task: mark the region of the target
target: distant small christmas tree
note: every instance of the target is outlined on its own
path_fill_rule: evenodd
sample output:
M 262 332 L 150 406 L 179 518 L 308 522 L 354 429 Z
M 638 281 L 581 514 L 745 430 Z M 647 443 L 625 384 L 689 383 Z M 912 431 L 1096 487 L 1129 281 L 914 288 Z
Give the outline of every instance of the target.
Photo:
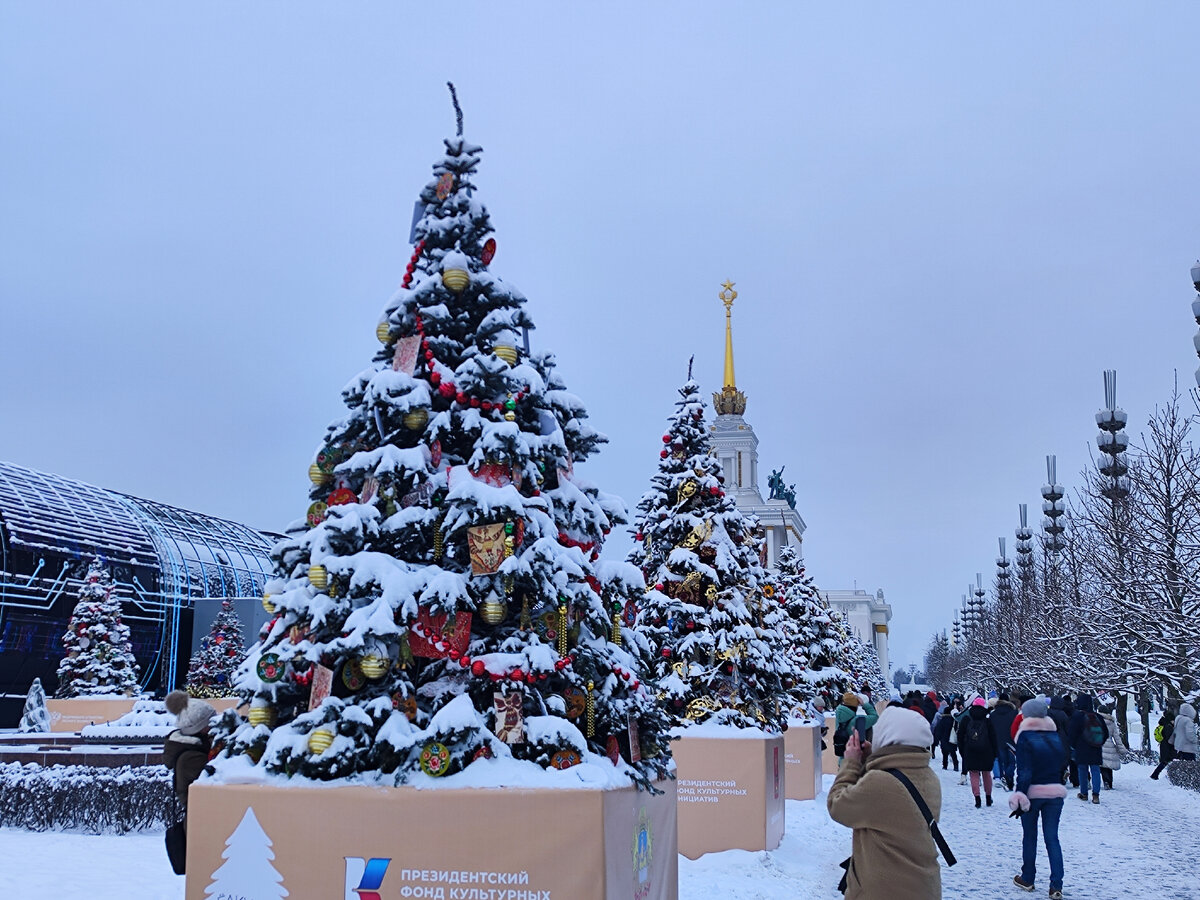
M 212 875 L 212 880 L 205 890 L 206 897 L 215 900 L 223 898 L 253 898 L 257 900 L 280 900 L 289 896 L 289 891 L 282 885 L 283 877 L 270 862 L 276 857 L 272 849 L 273 842 L 261 826 L 250 806 L 228 839 L 222 857 L 225 861 Z
M 42 733 L 50 731 L 50 721 L 46 703 L 46 695 L 39 678 L 35 678 L 28 692 L 18 730 L 21 733 Z
M 784 725 L 790 702 L 782 682 L 789 668 L 781 644 L 783 635 L 775 630 L 784 617 L 762 588 L 767 579 L 760 563 L 754 523 L 746 519 L 723 489 L 720 463 L 711 454 L 704 402 L 698 384 L 689 378 L 682 388 L 664 438 L 658 470 L 639 503 L 634 537 L 642 544 L 630 554 L 629 561 L 640 565 L 650 587 L 643 600 L 637 624 L 655 650 L 653 680 L 659 683 L 661 701 L 678 725 L 712 722 L 743 727 L 765 726 L 777 730 Z
M 787 636 L 786 649 L 792 668 L 800 671 L 790 690 L 795 704 L 793 712 L 807 716 L 810 702 L 818 695 L 824 695 L 827 702 L 842 693 L 848 680 L 847 674 L 837 665 L 843 642 L 839 629 L 838 617 L 816 587 L 811 576 L 807 574 L 799 554 L 795 548 L 788 546 L 781 550 L 777 561 L 775 585 L 776 594 L 788 617 L 784 629 Z
M 187 691 L 191 696 L 205 698 L 233 696 L 235 692 L 232 681 L 234 673 L 246 656 L 240 621 L 231 599 L 224 599 L 208 633 L 191 659 L 186 681 Z
M 62 640 L 66 654 L 57 671 L 59 682 L 56 696 L 61 698 L 134 693 L 138 686 L 138 668 L 131 648 L 129 627 L 122 623 L 120 602 L 113 594 L 111 577 L 106 567 L 97 561 L 89 566 L 84 584 Z
M 859 640 L 854 634 L 848 633 L 846 638 L 844 667 L 852 680 L 854 688 L 861 692 L 869 691 L 874 702 L 887 699 L 890 695 L 890 686 L 882 671 L 876 650 L 872 643 Z

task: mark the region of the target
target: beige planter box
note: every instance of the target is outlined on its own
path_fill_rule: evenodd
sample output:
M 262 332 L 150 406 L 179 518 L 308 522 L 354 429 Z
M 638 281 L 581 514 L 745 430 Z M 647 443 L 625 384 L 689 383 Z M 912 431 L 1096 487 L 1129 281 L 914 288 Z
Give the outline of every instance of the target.
M 685 737 L 671 743 L 677 768 L 679 852 L 693 860 L 706 853 L 735 849 L 758 851 L 775 849 L 783 837 L 785 821 L 785 756 L 783 736 L 763 737 Z
M 92 724 L 102 724 L 113 721 L 131 711 L 136 699 L 131 697 L 126 699 L 93 699 L 83 698 L 46 700 L 49 714 L 52 732 L 78 732 L 85 726 Z
M 190 788 L 186 900 L 241 897 L 254 900 L 292 900 L 394 900 L 410 897 L 474 900 L 678 900 L 675 783 L 660 782 L 658 796 L 630 787 L 612 790 L 533 788 L 439 789 L 200 784 Z
M 822 755 L 820 729 L 815 723 L 791 724 L 784 736 L 786 771 L 785 782 L 787 799 L 800 800 L 812 800 L 821 792 L 822 784 L 821 759 Z
M 829 730 L 825 740 L 826 747 L 822 754 L 822 768 L 823 774 L 832 774 L 836 775 L 838 771 L 838 761 L 833 748 L 833 725 L 828 725 Z M 827 721 L 832 722 L 832 716 Z

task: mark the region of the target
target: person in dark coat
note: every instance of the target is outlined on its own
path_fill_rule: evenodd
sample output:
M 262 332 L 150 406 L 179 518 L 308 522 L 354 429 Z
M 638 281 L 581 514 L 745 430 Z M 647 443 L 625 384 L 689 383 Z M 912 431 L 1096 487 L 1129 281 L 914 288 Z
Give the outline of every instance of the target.
M 1050 700 L 1048 716 L 1054 723 L 1060 738 L 1061 745 L 1064 749 L 1064 758 L 1063 763 L 1064 771 L 1063 784 L 1069 775 L 1073 787 L 1078 787 L 1078 779 L 1077 774 L 1072 765 L 1070 746 L 1067 736 L 1067 727 L 1073 710 L 1069 695 L 1061 695 Z
M 216 712 L 212 706 L 202 700 L 191 698 L 183 691 L 172 691 L 165 699 L 167 711 L 176 715 L 176 729 L 169 733 L 164 743 L 163 764 L 173 772 L 173 786 L 180 803 L 186 812 L 189 786 L 201 775 L 208 763 L 212 742 L 209 725 Z
M 929 691 L 920 701 L 921 710 L 923 714 L 931 724 L 938 710 L 937 694 L 933 691 Z
M 983 697 L 976 697 L 958 726 L 957 737 L 962 760 L 963 771 L 969 773 L 976 808 L 981 808 L 980 787 L 981 776 L 988 807 L 992 806 L 992 770 L 997 750 L 995 733 L 988 721 L 988 710 Z
M 1075 702 L 1075 709 L 1068 725 L 1068 739 L 1078 771 L 1079 787 L 1078 799 L 1087 800 L 1090 782 L 1093 803 L 1099 803 L 1102 780 L 1100 768 L 1103 761 L 1102 748 L 1109 735 L 1108 728 L 1095 711 L 1095 699 L 1087 693 L 1080 695 Z
M 949 703 L 945 701 L 936 718 L 934 728 L 934 738 L 942 753 L 943 770 L 947 769 L 948 760 L 953 762 L 953 769 L 956 773 L 959 769 L 959 759 L 957 749 L 957 744 L 952 742 L 951 738 L 954 732 L 955 723 Z
M 999 775 L 1007 789 L 1011 791 L 1014 787 L 1015 755 L 1015 747 L 1010 736 L 1011 729 L 1018 712 L 1017 708 L 1010 700 L 1008 695 L 1002 694 L 989 716 L 996 738 Z
M 1016 790 L 1009 799 L 1010 810 L 1020 815 L 1023 830 L 1022 871 L 1013 880 L 1015 885 L 1027 891 L 1034 890 L 1036 867 L 1038 821 L 1040 817 L 1050 865 L 1049 897 L 1053 900 L 1061 900 L 1064 875 L 1064 863 L 1058 832 L 1066 791 L 1061 782 L 1062 762 L 1064 751 L 1054 723 L 1047 717 L 1048 709 L 1044 699 L 1031 699 L 1022 704 L 1022 721 L 1016 739 Z
M 1167 707 L 1162 713 L 1156 729 L 1159 745 L 1159 762 L 1149 778 L 1158 780 L 1162 771 L 1175 757 L 1175 751 L 1172 739 L 1176 714 L 1176 710 Z

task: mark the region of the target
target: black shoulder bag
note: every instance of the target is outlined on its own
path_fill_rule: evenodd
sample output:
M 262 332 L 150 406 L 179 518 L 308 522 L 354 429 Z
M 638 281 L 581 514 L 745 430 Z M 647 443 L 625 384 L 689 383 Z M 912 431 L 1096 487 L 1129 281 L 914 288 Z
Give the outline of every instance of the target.
M 889 773 L 897 778 L 906 788 L 921 812 L 936 844 L 948 866 L 954 866 L 957 861 L 941 833 L 938 824 L 926 802 L 912 783 L 903 773 L 894 769 L 887 769 Z
M 172 817 L 173 823 L 167 827 L 165 834 L 165 845 L 167 854 L 173 870 L 176 875 L 184 875 L 186 859 L 186 813 L 180 819 L 180 805 L 174 790 L 174 773 L 172 769 L 172 778 L 171 791 L 173 803 L 172 808 Z

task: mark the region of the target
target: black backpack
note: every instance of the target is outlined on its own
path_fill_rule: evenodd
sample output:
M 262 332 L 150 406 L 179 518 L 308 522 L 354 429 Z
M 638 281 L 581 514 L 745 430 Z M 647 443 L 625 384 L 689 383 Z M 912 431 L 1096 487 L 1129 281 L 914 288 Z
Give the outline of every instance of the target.
M 1086 712 L 1084 719 L 1084 723 L 1081 733 L 1084 743 L 1093 748 L 1102 748 L 1105 742 L 1105 725 L 1096 712 Z
M 844 756 L 846 746 L 850 736 L 853 732 L 855 723 L 853 718 L 838 725 L 834 731 L 833 742 L 834 749 L 837 756 Z
M 990 726 L 986 719 L 978 719 L 970 718 L 967 724 L 964 743 L 966 749 L 981 753 L 990 752 L 991 744 L 988 738 L 990 730 Z

